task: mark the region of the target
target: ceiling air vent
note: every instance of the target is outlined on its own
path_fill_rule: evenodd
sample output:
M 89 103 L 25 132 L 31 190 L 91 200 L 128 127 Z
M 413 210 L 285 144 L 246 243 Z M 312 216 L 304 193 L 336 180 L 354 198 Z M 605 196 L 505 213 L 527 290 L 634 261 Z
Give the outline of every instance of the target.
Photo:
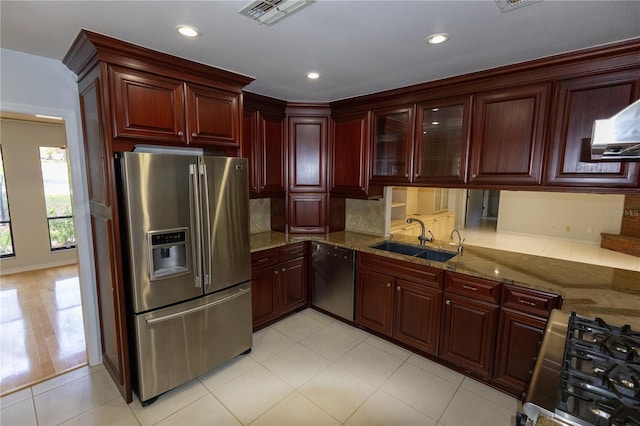
M 240 14 L 248 17 L 257 21 L 261 24 L 272 25 L 295 12 L 298 11 L 314 2 L 313 0 L 260 0 L 250 3 L 239 11 Z
M 542 0 L 495 0 L 498 6 L 503 13 L 519 8 L 541 1 Z

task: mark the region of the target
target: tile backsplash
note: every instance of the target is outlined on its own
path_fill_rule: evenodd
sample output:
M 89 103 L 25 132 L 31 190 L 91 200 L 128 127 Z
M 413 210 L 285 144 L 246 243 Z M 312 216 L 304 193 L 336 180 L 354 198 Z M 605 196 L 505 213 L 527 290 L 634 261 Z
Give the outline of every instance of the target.
M 346 199 L 346 206 L 345 229 L 349 231 L 360 232 L 378 235 L 385 235 L 385 203 L 384 198 L 379 200 L 370 200 Z
M 253 234 L 263 232 L 271 231 L 271 219 L 270 215 L 271 203 L 269 198 L 250 199 L 250 233 Z

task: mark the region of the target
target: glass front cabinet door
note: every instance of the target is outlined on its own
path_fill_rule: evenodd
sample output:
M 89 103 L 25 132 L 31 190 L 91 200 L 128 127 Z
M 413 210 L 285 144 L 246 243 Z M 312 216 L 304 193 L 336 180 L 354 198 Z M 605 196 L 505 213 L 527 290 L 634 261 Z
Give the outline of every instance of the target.
M 411 182 L 413 127 L 413 107 L 405 107 L 377 110 L 372 112 L 372 133 L 373 137 L 372 176 L 371 182 L 375 184 L 392 184 L 407 183 Z
M 466 178 L 468 143 L 469 139 L 469 120 L 470 98 L 467 96 L 418 104 L 417 110 L 415 147 L 414 152 L 414 171 L 413 182 L 430 183 L 464 183 Z

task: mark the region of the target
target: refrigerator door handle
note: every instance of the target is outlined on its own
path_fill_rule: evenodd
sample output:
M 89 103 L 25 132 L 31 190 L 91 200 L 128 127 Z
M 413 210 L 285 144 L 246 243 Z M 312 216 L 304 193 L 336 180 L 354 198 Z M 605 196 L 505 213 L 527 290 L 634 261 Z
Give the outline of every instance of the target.
M 171 314 L 162 317 L 147 319 L 146 322 L 149 325 L 157 324 L 158 323 L 184 316 L 197 312 L 208 309 L 215 306 L 229 301 L 241 296 L 249 291 L 250 291 L 250 287 L 243 288 L 239 287 L 237 292 L 233 294 L 207 304 Z
M 202 287 L 202 279 L 201 275 L 202 268 L 201 261 L 202 257 L 201 252 L 201 230 L 200 205 L 198 185 L 198 181 L 197 164 L 189 164 L 189 172 L 190 176 L 189 183 L 189 197 L 190 201 L 189 206 L 190 211 L 191 249 L 194 254 L 193 259 L 193 263 L 195 280 L 195 287 L 200 288 Z
M 202 227 L 204 228 L 201 233 L 203 241 L 203 247 L 206 259 L 204 259 L 204 270 L 203 275 L 205 288 L 211 284 L 212 263 L 211 259 L 212 257 L 210 252 L 211 248 L 211 229 L 209 201 L 209 190 L 206 164 L 202 163 L 200 166 L 202 197 L 203 197 L 202 204 L 202 220 L 203 222 Z

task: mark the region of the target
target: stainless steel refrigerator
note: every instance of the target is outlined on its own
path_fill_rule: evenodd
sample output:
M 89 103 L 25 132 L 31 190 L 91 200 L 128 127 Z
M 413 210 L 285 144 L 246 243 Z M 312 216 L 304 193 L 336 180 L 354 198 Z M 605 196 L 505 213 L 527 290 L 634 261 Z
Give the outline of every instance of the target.
M 250 351 L 252 344 L 252 315 L 251 311 L 248 173 L 247 159 L 178 154 L 127 152 L 118 155 L 122 215 L 127 226 L 122 238 L 129 249 L 123 254 L 126 260 L 130 326 L 134 328 L 132 347 L 134 347 L 134 388 L 144 405 L 154 401 L 157 396 L 218 366 L 237 355 Z

